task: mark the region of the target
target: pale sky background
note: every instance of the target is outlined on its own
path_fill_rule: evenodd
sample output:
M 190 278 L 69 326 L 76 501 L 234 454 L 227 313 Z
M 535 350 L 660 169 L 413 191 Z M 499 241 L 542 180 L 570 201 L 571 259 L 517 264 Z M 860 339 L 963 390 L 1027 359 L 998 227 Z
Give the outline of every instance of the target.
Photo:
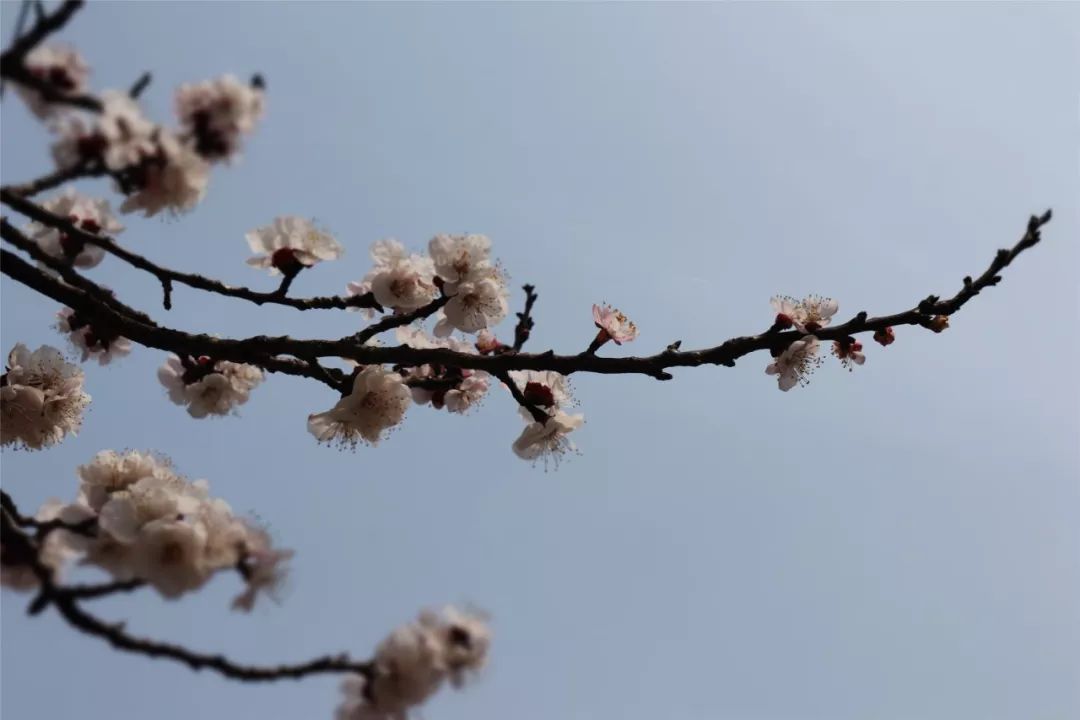
M 348 247 L 345 259 L 302 274 L 293 289 L 303 295 L 339 292 L 368 270 L 367 245 L 389 235 L 420 249 L 434 232 L 486 232 L 516 286 L 533 281 L 540 291 L 532 349 L 578 352 L 593 336 L 589 305 L 606 299 L 626 311 L 642 329 L 636 344 L 603 352 L 652 354 L 677 338 L 694 348 L 767 327 L 772 293 L 826 293 L 840 300 L 840 316 L 904 310 L 929 293 L 949 294 L 1020 236 L 1029 213 L 1055 209 L 1043 241 L 939 335 L 904 327 L 887 350 L 867 341 L 867 365 L 849 374 L 830 361 L 807 388 L 781 394 L 759 354 L 728 368 L 682 369 L 668 384 L 641 377 L 574 377 L 587 425 L 578 435 L 582 452 L 554 473 L 532 468 L 509 451 L 521 424 L 510 398 L 494 390 L 479 412 L 464 418 L 414 406 L 402 427 L 380 446 L 344 453 L 318 446 L 305 429 L 306 414 L 330 407 L 333 393 L 313 382 L 272 376 L 235 418 L 196 421 L 168 401 L 154 374 L 165 355 L 141 349 L 114 367 L 85 366 L 93 402 L 80 435 L 45 453 L 3 453 L 3 485 L 27 511 L 50 496 L 75 497 L 75 467 L 103 448 L 160 449 L 240 511 L 257 513 L 297 555 L 284 601 L 240 616 L 227 608 L 240 583 L 228 575 L 183 601 L 167 604 L 150 591 L 97 603 L 94 610 L 138 633 L 257 663 L 297 662 L 334 650 L 365 657 L 384 634 L 426 606 L 473 602 L 493 614 L 492 665 L 466 692 L 444 691 L 422 711 L 427 720 L 850 720 L 1070 720 L 1080 717 L 1080 426 L 1077 380 L 1080 6 L 1073 4 L 378 5 L 275 3 L 92 3 L 63 35 L 92 62 L 94 88 L 127 87 L 145 69 L 155 73 L 145 101 L 151 116 L 168 121 L 175 86 L 229 72 L 267 76 L 269 112 L 237 166 L 215 170 L 206 200 L 182 222 L 131 220 L 120 241 L 162 263 L 268 289 L 274 281 L 246 265 L 245 232 L 283 213 L 315 216 Z M 27 619 L 23 597 L 3 592 L 2 707 L 4 718 L 329 718 L 339 699 L 338 676 L 254 686 L 119 652 L 69 629 L 54 613 Z M 240 336 L 262 332 L 338 337 L 359 328 L 359 315 L 248 307 L 179 288 L 167 314 L 155 283 L 110 258 L 91 274 L 169 326 Z M 11 94 L 3 100 L 3 182 L 23 181 L 50 169 L 46 134 Z M 56 305 L 4 280 L 2 344 L 63 344 L 51 325 Z M 8 39 L 18 3 L 3 2 L 1 32 Z M 118 201 L 105 182 L 85 186 Z

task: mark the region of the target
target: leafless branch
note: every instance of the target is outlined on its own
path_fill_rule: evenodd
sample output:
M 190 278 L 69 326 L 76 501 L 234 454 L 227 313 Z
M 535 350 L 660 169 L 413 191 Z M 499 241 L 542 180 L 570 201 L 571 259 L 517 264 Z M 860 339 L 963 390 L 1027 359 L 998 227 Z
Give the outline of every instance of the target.
M 288 298 L 279 289 L 271 292 L 259 292 L 243 287 L 230 286 L 218 281 L 197 274 L 178 272 L 158 265 L 138 254 L 124 248 L 108 237 L 85 232 L 67 219 L 49 212 L 40 206 L 22 197 L 11 189 L 3 187 L 0 191 L 0 201 L 22 214 L 47 226 L 56 228 L 85 243 L 96 245 L 131 265 L 154 275 L 166 289 L 174 282 L 205 291 L 249 301 L 258 305 L 267 304 L 285 305 L 300 310 L 362 308 L 383 309 L 370 294 L 355 296 L 334 296 L 305 298 Z M 165 301 L 166 310 L 171 307 L 171 302 Z
M 219 654 L 198 653 L 178 645 L 134 636 L 128 633 L 123 623 L 108 623 L 81 608 L 77 600 L 94 598 L 113 593 L 133 590 L 140 585 L 137 581 L 112 583 L 107 585 L 64 588 L 55 584 L 52 571 L 42 563 L 39 556 L 40 542 L 22 530 L 17 517 L 25 521 L 9 496 L 4 492 L 0 523 L 5 563 L 29 565 L 40 582 L 40 590 L 29 608 L 33 614 L 48 606 L 54 607 L 68 624 L 84 633 L 104 640 L 117 649 L 154 658 L 163 658 L 179 662 L 194 670 L 210 669 L 232 679 L 251 682 L 263 682 L 302 678 L 310 675 L 332 673 L 353 673 L 370 676 L 374 671 L 374 663 L 352 660 L 347 654 L 329 655 L 299 664 L 270 666 L 242 665 Z
M 591 354 L 558 355 L 553 352 L 482 355 L 458 352 L 443 348 L 420 349 L 406 346 L 372 347 L 357 343 L 354 336 L 335 340 L 294 339 L 288 336 L 255 336 L 242 339 L 217 338 L 204 334 L 193 334 L 120 316 L 112 309 L 96 303 L 81 289 L 70 287 L 39 271 L 5 250 L 0 272 L 88 316 L 117 326 L 125 337 L 146 346 L 176 352 L 258 364 L 281 354 L 301 358 L 339 357 L 352 359 L 362 364 L 386 364 L 413 367 L 428 364 L 483 370 L 494 375 L 509 370 L 550 370 L 561 373 L 642 374 L 662 380 L 671 379 L 670 369 L 708 365 L 733 366 L 737 359 L 755 351 L 781 349 L 803 335 L 796 331 L 768 330 L 759 334 L 731 338 L 716 346 L 698 350 L 682 351 L 667 349 L 656 355 L 641 357 L 599 357 Z M 975 280 L 965 281 L 957 295 L 944 300 L 933 294 L 912 308 L 895 314 L 873 317 L 862 311 L 846 323 L 826 327 L 814 333 L 823 341 L 841 340 L 853 335 L 902 325 L 928 326 L 935 315 L 953 315 L 979 292 L 1001 280 L 998 274 L 1020 254 L 1040 241 L 1040 228 L 1051 220 L 1051 212 L 1031 218 L 1022 239 L 1011 249 L 999 251 L 988 269 Z M 307 374 L 299 361 L 280 371 L 292 374 Z

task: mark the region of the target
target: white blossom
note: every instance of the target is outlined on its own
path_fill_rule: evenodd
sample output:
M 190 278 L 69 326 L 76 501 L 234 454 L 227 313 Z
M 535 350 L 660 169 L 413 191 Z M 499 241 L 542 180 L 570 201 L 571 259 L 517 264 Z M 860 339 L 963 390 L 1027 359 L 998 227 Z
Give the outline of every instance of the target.
M 87 233 L 114 236 L 125 228 L 112 213 L 107 200 L 88 198 L 69 188 L 41 204 L 44 209 L 69 220 Z M 41 250 L 54 258 L 69 260 L 78 268 L 91 268 L 99 264 L 106 253 L 100 246 L 87 243 L 62 231 L 33 221 L 26 228 L 26 235 L 36 242 Z
M 205 561 L 205 550 L 207 542 L 206 528 L 202 523 L 185 519 L 159 518 L 148 523 L 140 529 L 136 540 L 133 544 L 132 562 L 137 576 L 147 581 L 165 597 L 174 598 L 186 592 L 200 588 L 208 579 L 212 570 Z
M 29 449 L 39 449 L 58 443 L 68 434 L 76 434 L 81 424 L 83 413 L 92 398 L 83 391 L 84 374 L 80 368 L 65 361 L 59 351 L 49 346 L 43 346 L 32 353 L 21 343 L 16 345 L 8 357 L 8 370 L 0 381 L 0 444 L 19 444 Z
M 80 499 L 94 511 L 99 512 L 113 493 L 127 489 L 143 478 L 155 478 L 170 484 L 179 477 L 168 461 L 153 454 L 131 450 L 120 453 L 110 450 L 97 453 L 89 463 L 78 466 L 77 471 L 80 481 Z
M 284 562 L 292 553 L 273 548 L 268 533 L 234 515 L 227 502 L 210 496 L 206 480 L 191 481 L 176 473 L 167 462 L 150 453 L 103 451 L 78 469 L 81 482 L 78 502 L 63 509 L 72 519 L 96 518 L 98 531 L 91 539 L 69 533 L 68 548 L 84 553 L 83 563 L 99 566 L 118 579 L 144 578 L 164 596 L 171 598 L 202 586 L 217 570 L 240 569 L 248 588 L 233 605 L 250 607 L 257 593 L 272 593 L 284 576 Z
M 792 318 L 794 325 L 800 332 L 813 333 L 829 325 L 833 316 L 838 311 L 838 304 L 835 300 L 815 295 L 809 295 L 795 307 L 795 314 Z
M 84 94 L 87 89 L 90 70 L 84 59 L 72 48 L 53 45 L 39 45 L 29 52 L 24 60 L 27 71 L 49 86 L 56 92 L 65 96 L 74 96 Z M 46 100 L 40 92 L 28 86 L 17 84 L 16 89 L 32 113 L 41 119 L 49 119 L 59 111 L 66 109 L 65 105 Z
M 798 385 L 804 385 L 808 383 L 810 374 L 820 365 L 821 360 L 816 356 L 819 349 L 819 341 L 817 337 L 809 335 L 792 342 L 766 369 L 766 374 L 778 376 L 778 386 L 783 391 L 787 391 Z
M 576 445 L 568 438 L 569 434 L 584 424 L 584 416 L 580 414 L 569 415 L 561 411 L 557 411 L 543 423 L 535 421 L 528 424 L 513 444 L 513 450 L 520 458 L 535 462 L 541 459 L 547 467 L 549 460 L 557 467 L 566 454 L 576 452 Z
M 613 340 L 617 345 L 634 340 L 638 335 L 638 330 L 635 324 L 631 321 L 620 311 L 606 304 L 602 306 L 594 304 L 592 308 L 594 323 L 607 338 Z
M 448 411 L 461 414 L 467 412 L 481 401 L 488 391 L 490 383 L 489 376 L 485 373 L 475 371 L 463 370 L 464 378 L 456 387 L 446 392 L 444 399 L 445 406 Z
M 262 594 L 275 598 L 278 591 L 284 580 L 287 569 L 287 562 L 294 555 L 292 551 L 272 548 L 269 535 L 266 531 L 251 524 L 245 524 L 245 535 L 240 569 L 245 579 L 246 585 L 244 591 L 234 598 L 232 604 L 233 609 L 250 612 L 258 596 Z
M 206 357 L 184 360 L 175 355 L 170 355 L 158 372 L 159 381 L 167 389 L 170 399 L 176 404 L 185 406 L 192 417 L 201 418 L 211 415 L 221 416 L 229 414 L 248 400 L 250 393 L 263 379 L 263 371 L 256 366 L 221 360 L 216 361 Z
M 316 228 L 311 221 L 297 216 L 276 217 L 272 224 L 248 232 L 245 236 L 251 251 L 259 254 L 247 260 L 248 265 L 269 269 L 271 274 L 294 273 L 305 267 L 310 267 L 323 260 L 335 260 L 343 254 L 343 248 L 331 235 Z
M 264 111 L 265 99 L 263 90 L 250 84 L 241 82 L 235 76 L 225 75 L 218 79 L 181 85 L 176 94 L 175 107 L 185 138 L 198 154 L 209 161 L 230 160 L 239 153 L 242 136 L 251 133 Z
M 510 371 L 509 375 L 530 404 L 546 412 L 550 415 L 577 404 L 573 396 L 569 380 L 565 375 L 552 371 L 543 371 L 526 370 L 522 371 Z M 519 408 L 520 413 L 529 423 L 534 419 L 526 408 Z
M 448 680 L 459 686 L 467 674 L 479 670 L 485 662 L 490 642 L 490 634 L 486 624 L 480 616 L 447 608 L 441 615 L 426 611 L 414 622 L 396 629 L 376 649 L 372 674 L 369 678 L 354 676 L 346 678 L 342 685 L 344 698 L 336 713 L 337 720 L 404 720 L 411 709 L 425 702 Z
M 155 143 L 153 151 L 142 155 L 138 161 L 126 169 L 121 189 L 128 193 L 120 208 L 122 212 L 142 212 L 145 217 L 151 217 L 165 210 L 175 214 L 191 210 L 203 198 L 209 179 L 209 166 L 201 157 L 180 142 L 171 132 L 158 128 L 155 134 Z
M 100 365 L 105 365 L 118 358 L 130 353 L 132 346 L 128 339 L 99 329 L 83 319 L 70 308 L 64 308 L 57 313 L 58 320 L 56 328 L 62 333 L 66 334 L 70 343 L 81 352 L 83 362 L 92 357 L 96 358 Z
M 111 492 L 99 512 L 99 527 L 121 543 L 134 544 L 142 527 L 155 520 L 170 519 L 195 514 L 207 497 L 206 483 L 191 483 L 179 476 L 150 475 L 143 477 L 124 489 Z
M 492 266 L 490 258 L 491 242 L 488 237 L 478 234 L 455 235 L 441 234 L 429 240 L 429 253 L 434 264 L 435 273 L 444 281 L 447 294 L 454 294 L 459 283 L 480 279 L 488 274 Z
M 466 333 L 475 333 L 495 326 L 505 318 L 508 312 L 508 291 L 503 276 L 492 267 L 487 273 L 478 278 L 458 283 L 451 298 L 443 308 L 444 317 L 436 324 L 434 331 L 437 336 L 447 336 L 456 329 Z
M 360 442 L 376 445 L 384 432 L 401 422 L 408 407 L 411 395 L 400 374 L 376 365 L 370 365 L 357 372 L 353 381 L 351 393 L 339 400 L 331 410 L 310 415 L 308 421 L 308 430 L 321 442 L 353 446 Z
M 365 288 L 372 293 L 379 304 L 396 311 L 405 312 L 427 305 L 439 294 L 434 281 L 435 272 L 431 258 L 409 253 L 399 241 L 390 239 L 375 242 L 371 250 L 374 266 L 364 279 L 352 285 L 349 290 Z

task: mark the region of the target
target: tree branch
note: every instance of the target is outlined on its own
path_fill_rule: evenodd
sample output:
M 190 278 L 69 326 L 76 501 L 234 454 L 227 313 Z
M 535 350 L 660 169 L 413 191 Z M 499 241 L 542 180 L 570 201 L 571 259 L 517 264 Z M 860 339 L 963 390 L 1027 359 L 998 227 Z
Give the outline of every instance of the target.
M 538 296 L 533 285 L 527 284 L 522 287 L 526 295 L 525 305 L 523 311 L 516 314 L 518 318 L 518 322 L 515 328 L 514 341 L 512 348 L 514 352 L 520 352 L 523 346 L 528 339 L 534 326 L 534 321 L 531 315 L 533 307 Z
M 259 305 L 266 304 L 284 305 L 300 310 L 362 308 L 383 309 L 370 293 L 358 296 L 335 296 L 304 298 L 289 298 L 280 293 L 280 289 L 269 292 L 259 292 L 243 287 L 236 287 L 196 274 L 179 272 L 158 265 L 138 254 L 124 248 L 108 237 L 88 233 L 65 218 L 54 214 L 6 187 L 0 189 L 0 201 L 22 214 L 47 226 L 58 229 L 83 242 L 95 245 L 135 267 L 154 275 L 165 288 L 170 288 L 172 281 L 197 289 L 225 296 L 243 299 Z M 171 302 L 165 302 L 166 309 L 171 308 Z
M 30 52 L 48 37 L 62 29 L 72 17 L 83 5 L 83 0 L 65 0 L 53 13 L 38 16 L 33 27 L 26 33 L 14 41 L 9 48 L 0 55 L 0 74 L 7 76 L 9 68 L 21 65 L 26 56 Z
M 32 613 L 51 604 L 70 625 L 84 633 L 104 640 L 117 649 L 154 658 L 165 658 L 182 663 L 194 670 L 211 669 L 229 678 L 251 682 L 264 682 L 285 679 L 298 679 L 309 675 L 329 673 L 354 673 L 370 677 L 375 673 L 374 663 L 353 660 L 346 654 L 324 656 L 301 664 L 270 666 L 241 665 L 221 655 L 195 652 L 179 645 L 142 638 L 128 634 L 123 623 L 108 623 L 82 609 L 77 602 L 80 598 L 93 598 L 116 592 L 132 590 L 139 586 L 137 581 L 118 582 L 105 585 L 64 588 L 55 585 L 52 570 L 42 563 L 39 556 L 40 544 L 18 527 L 19 519 L 24 520 L 8 494 L 4 493 L 0 528 L 5 549 L 5 559 L 28 565 L 40 582 L 40 591 L 29 607 Z
M 9 185 L 0 187 L 0 191 L 24 197 L 29 197 L 48 190 L 58 187 L 71 180 L 86 177 L 99 177 L 107 174 L 106 170 L 100 163 L 92 162 L 83 162 L 66 169 L 59 169 L 39 178 L 20 185 Z
M 483 355 L 457 352 L 443 348 L 421 349 L 406 346 L 374 347 L 358 344 L 353 336 L 335 340 L 300 340 L 285 336 L 255 336 L 242 339 L 217 338 L 204 334 L 192 334 L 161 326 L 150 326 L 133 319 L 120 317 L 111 309 L 90 301 L 82 291 L 65 285 L 39 271 L 7 251 L 3 252 L 0 272 L 90 317 L 116 323 L 124 336 L 143 345 L 176 352 L 258 364 L 263 359 L 283 354 L 301 358 L 339 357 L 352 359 L 362 364 L 386 364 L 413 367 L 428 364 L 483 370 L 497 377 L 499 372 L 513 370 L 550 370 L 566 375 L 581 372 L 603 374 L 643 374 L 662 380 L 671 379 L 670 368 L 709 365 L 733 366 L 737 359 L 755 351 L 781 349 L 803 335 L 797 331 L 769 332 L 732 338 L 714 347 L 688 351 L 665 350 L 657 355 L 642 357 L 600 357 L 593 355 L 557 355 L 553 352 Z M 988 270 L 976 280 L 966 283 L 954 297 L 944 300 L 932 295 L 912 309 L 895 314 L 870 318 L 862 312 L 846 323 L 823 328 L 814 334 L 822 341 L 836 340 L 893 326 L 914 325 L 927 326 L 934 315 L 952 315 L 985 288 L 998 283 L 999 273 L 1024 251 L 1039 242 L 1041 228 L 1052 218 L 1049 211 L 1040 217 L 1032 216 L 1023 238 L 1010 250 L 999 251 Z M 282 372 L 302 375 L 298 361 Z

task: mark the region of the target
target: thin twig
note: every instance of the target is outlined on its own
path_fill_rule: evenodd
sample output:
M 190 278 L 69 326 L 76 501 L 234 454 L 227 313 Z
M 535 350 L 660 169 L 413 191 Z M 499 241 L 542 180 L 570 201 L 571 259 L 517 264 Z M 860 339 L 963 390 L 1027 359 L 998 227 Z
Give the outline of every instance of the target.
M 383 309 L 370 293 L 354 296 L 335 296 L 304 298 L 292 298 L 281 295 L 278 290 L 270 292 L 259 292 L 243 287 L 236 287 L 196 274 L 179 272 L 158 265 L 140 255 L 124 248 L 108 237 L 88 233 L 65 218 L 54 214 L 5 187 L 0 189 L 0 201 L 22 214 L 45 225 L 59 229 L 76 239 L 99 247 L 135 267 L 153 274 L 164 287 L 173 282 L 216 294 L 243 299 L 259 305 L 266 304 L 285 305 L 299 310 L 360 308 Z
M 332 673 L 354 673 L 370 677 L 375 671 L 374 663 L 352 660 L 347 654 L 329 655 L 299 664 L 271 666 L 241 665 L 220 654 L 199 653 L 179 645 L 142 638 L 127 633 L 123 623 L 107 623 L 81 608 L 78 603 L 79 597 L 100 597 L 105 589 L 74 588 L 66 590 L 55 585 L 52 572 L 40 559 L 40 544 L 18 527 L 14 519 L 22 517 L 6 492 L 3 496 L 3 510 L 0 514 L 0 526 L 6 561 L 16 561 L 31 568 L 40 583 L 39 595 L 31 603 L 32 611 L 52 605 L 71 626 L 86 634 L 103 639 L 117 649 L 150 657 L 170 659 L 184 664 L 194 670 L 210 669 L 232 679 L 251 682 L 263 682 L 306 677 L 310 675 Z M 126 591 L 135 588 L 134 583 L 115 583 L 110 592 Z
M 525 343 L 529 338 L 534 325 L 534 321 L 532 317 L 532 310 L 538 296 L 533 285 L 527 284 L 522 287 L 526 295 L 525 305 L 523 311 L 516 314 L 518 318 L 518 322 L 515 327 L 514 342 L 512 348 L 514 352 L 520 352 Z

